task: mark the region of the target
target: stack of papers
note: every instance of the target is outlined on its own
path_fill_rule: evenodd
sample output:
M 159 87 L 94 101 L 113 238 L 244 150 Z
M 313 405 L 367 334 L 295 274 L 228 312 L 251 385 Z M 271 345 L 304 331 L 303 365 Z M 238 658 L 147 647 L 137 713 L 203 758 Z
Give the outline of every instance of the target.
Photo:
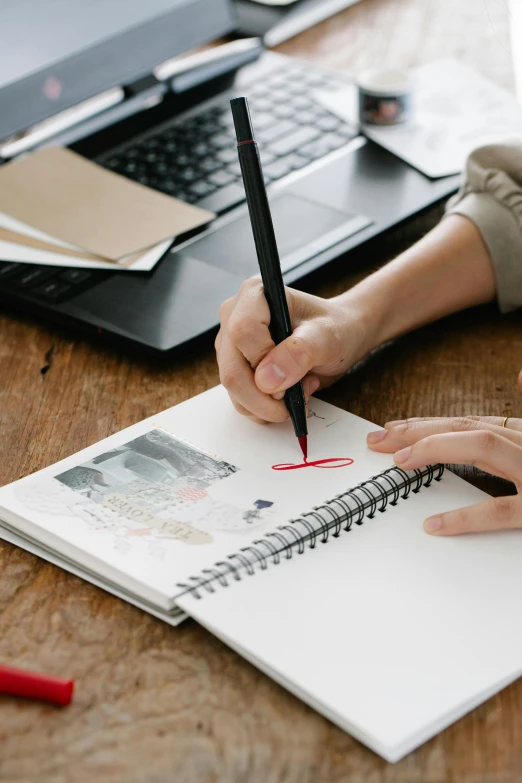
M 111 172 L 64 148 L 49 147 L 0 167 L 0 260 L 46 265 L 140 272 L 150 271 L 166 252 L 176 236 L 208 223 L 214 218 L 213 214 L 143 186 Z
M 411 121 L 395 126 L 362 125 L 362 131 L 366 136 L 431 178 L 435 178 L 457 174 L 463 171 L 467 157 L 473 150 L 482 145 L 519 138 L 522 125 L 522 107 L 510 93 L 454 60 L 446 59 L 421 66 L 413 71 L 414 91 L 414 112 Z M 357 91 L 355 86 L 348 85 L 332 91 L 322 90 L 317 93 L 318 100 L 331 112 L 352 123 L 357 122 Z

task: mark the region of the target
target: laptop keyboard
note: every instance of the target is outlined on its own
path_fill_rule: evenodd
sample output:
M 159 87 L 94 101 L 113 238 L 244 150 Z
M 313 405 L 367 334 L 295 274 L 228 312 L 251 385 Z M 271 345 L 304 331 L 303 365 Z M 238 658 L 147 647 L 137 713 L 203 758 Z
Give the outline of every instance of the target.
M 70 299 L 105 278 L 104 274 L 97 271 L 78 268 L 68 268 L 21 263 L 0 262 L 0 291 L 7 292 L 29 293 L 31 297 L 49 303 L 58 303 Z
M 140 183 L 219 214 L 245 201 L 229 99 L 192 117 L 172 124 L 101 158 L 97 162 L 116 172 Z M 337 82 L 310 69 L 289 65 L 272 76 L 268 75 L 263 83 L 246 89 L 267 184 L 279 180 L 340 148 L 357 135 L 355 130 L 322 107 L 313 97 L 313 90 Z M 56 304 L 70 299 L 106 278 L 107 273 L 92 270 L 0 262 L 0 290 L 24 293 L 35 299 Z
M 137 142 L 132 142 L 119 151 L 99 161 L 108 168 L 140 183 L 219 214 L 233 207 L 245 199 L 237 153 L 235 136 L 229 101 L 227 99 L 195 116 L 156 132 Z M 327 78 L 314 72 L 289 66 L 260 85 L 247 90 L 257 140 L 259 145 L 265 179 L 268 184 L 304 167 L 343 146 L 356 135 L 354 129 L 329 112 L 313 99 L 313 90 L 327 84 Z

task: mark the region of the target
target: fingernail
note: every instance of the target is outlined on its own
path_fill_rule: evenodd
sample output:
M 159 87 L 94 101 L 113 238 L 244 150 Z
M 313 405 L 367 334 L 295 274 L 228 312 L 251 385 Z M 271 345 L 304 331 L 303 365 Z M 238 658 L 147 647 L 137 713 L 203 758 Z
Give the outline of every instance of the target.
M 269 364 L 257 370 L 256 377 L 257 383 L 265 389 L 277 388 L 285 380 L 286 376 L 284 372 L 276 364 Z
M 384 429 L 389 429 L 399 425 L 404 424 L 404 420 L 396 420 L 394 421 L 386 422 L 384 426 L 386 428 Z
M 270 395 L 276 400 L 280 400 L 284 398 L 285 394 L 285 390 L 283 390 Z
M 409 460 L 411 453 L 412 448 L 409 446 L 395 453 L 394 458 L 395 462 L 399 464 L 404 464 Z
M 425 520 L 424 524 L 424 528 L 427 533 L 432 533 L 437 531 L 441 529 L 443 524 L 443 521 L 441 517 L 432 517 Z
M 381 441 L 385 438 L 387 434 L 387 430 L 380 430 L 372 432 L 367 435 L 367 442 L 370 443 L 375 444 Z

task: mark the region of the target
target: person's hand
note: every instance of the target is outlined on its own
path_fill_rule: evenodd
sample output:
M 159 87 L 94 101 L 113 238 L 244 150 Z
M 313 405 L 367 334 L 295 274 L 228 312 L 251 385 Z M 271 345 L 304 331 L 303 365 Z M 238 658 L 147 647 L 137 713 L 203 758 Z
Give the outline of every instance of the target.
M 501 417 L 467 417 L 462 418 L 421 418 L 386 423 L 384 431 L 368 434 L 368 446 L 375 451 L 393 453 L 396 464 L 406 470 L 420 468 L 430 464 L 443 463 L 470 464 L 514 483 L 519 494 L 512 496 L 493 498 L 479 504 L 430 517 L 423 524 L 427 533 L 448 536 L 464 533 L 505 529 L 522 528 L 522 419 L 509 418 L 504 429 Z
M 293 329 L 293 335 L 275 347 L 269 331 L 270 315 L 260 276 L 244 282 L 237 296 L 224 302 L 220 309 L 221 325 L 215 344 L 221 380 L 238 411 L 261 422 L 279 422 L 288 419 L 288 412 L 282 400 L 285 390 L 302 379 L 307 400 L 320 386 L 330 385 L 366 354 L 366 319 L 355 303 L 348 307 L 345 299 L 324 299 L 287 288 L 286 292 Z

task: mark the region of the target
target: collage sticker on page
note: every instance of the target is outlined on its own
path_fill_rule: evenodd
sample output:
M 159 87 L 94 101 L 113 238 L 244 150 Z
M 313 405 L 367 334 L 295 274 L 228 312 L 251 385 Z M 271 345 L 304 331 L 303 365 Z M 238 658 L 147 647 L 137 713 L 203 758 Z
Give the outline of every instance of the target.
M 253 498 L 251 506 L 240 508 L 222 498 L 213 496 L 212 487 L 238 472 L 237 467 L 210 455 L 160 429 L 155 428 L 138 437 L 55 476 L 56 481 L 40 486 L 35 484 L 30 492 L 26 486 L 22 499 L 26 506 L 57 515 L 81 517 L 94 530 L 112 532 L 121 542 L 121 538 L 144 537 L 150 543 L 172 538 L 189 545 L 212 543 L 212 532 L 249 529 L 267 520 L 273 503 L 263 498 Z

